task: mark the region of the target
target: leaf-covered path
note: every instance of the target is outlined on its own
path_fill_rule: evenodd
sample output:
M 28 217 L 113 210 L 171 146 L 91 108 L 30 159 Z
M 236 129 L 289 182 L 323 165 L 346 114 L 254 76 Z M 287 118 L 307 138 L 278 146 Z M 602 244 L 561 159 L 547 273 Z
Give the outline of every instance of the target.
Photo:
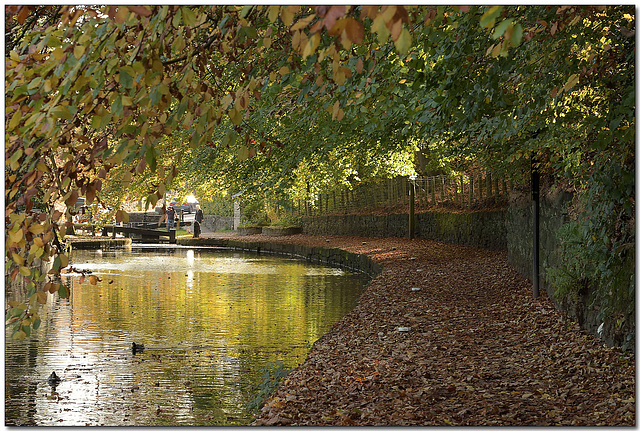
M 475 249 L 423 240 L 391 238 L 316 237 L 296 235 L 287 237 L 244 236 L 248 241 L 263 240 L 340 248 L 367 255 L 384 265 L 384 271 L 371 282 L 361 297 L 358 306 L 315 343 L 306 361 L 287 377 L 256 418 L 254 425 L 377 425 L 390 426 L 413 425 L 508 425 L 512 426 L 587 425 L 635 425 L 635 357 L 604 346 L 597 338 L 587 334 L 557 311 L 545 293 L 535 300 L 531 296 L 531 284 L 506 263 L 506 253 Z M 401 327 L 410 328 L 408 332 L 397 331 Z

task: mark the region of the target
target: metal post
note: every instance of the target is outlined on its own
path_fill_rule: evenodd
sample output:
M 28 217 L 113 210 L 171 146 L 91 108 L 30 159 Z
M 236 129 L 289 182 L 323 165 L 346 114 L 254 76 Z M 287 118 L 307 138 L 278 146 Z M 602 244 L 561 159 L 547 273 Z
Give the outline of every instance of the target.
M 415 232 L 415 184 L 412 180 L 409 183 L 409 238 L 414 240 Z
M 533 215 L 533 277 L 532 281 L 533 285 L 533 298 L 537 298 L 539 295 L 539 173 L 537 167 L 537 161 L 532 154 L 531 161 L 531 195 L 533 203 L 532 207 Z

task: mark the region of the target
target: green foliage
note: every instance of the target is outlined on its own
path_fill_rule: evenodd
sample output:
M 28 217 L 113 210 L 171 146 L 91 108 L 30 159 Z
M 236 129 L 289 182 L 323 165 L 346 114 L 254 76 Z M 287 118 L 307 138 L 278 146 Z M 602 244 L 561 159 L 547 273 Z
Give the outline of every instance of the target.
M 279 385 L 281 380 L 291 372 L 291 368 L 284 367 L 284 364 L 279 360 L 274 363 L 270 362 L 259 371 L 262 373 L 262 382 L 254 389 L 257 393 L 255 397 L 247 404 L 247 410 L 252 413 L 257 413 L 264 404 L 265 400 L 276 390 Z
M 575 219 L 563 226 L 558 233 L 562 243 L 562 265 L 548 271 L 549 278 L 556 291 L 557 297 L 562 298 L 569 295 L 574 297 L 585 288 L 589 288 L 593 298 L 591 306 L 599 309 L 599 318 L 614 323 L 617 330 L 624 325 L 634 321 L 635 303 L 635 234 L 632 221 L 635 217 L 634 186 L 634 160 L 620 155 L 615 158 L 601 158 L 594 161 L 589 177 L 585 179 L 584 192 L 578 196 L 574 205 Z
M 244 200 L 241 206 L 241 213 L 242 217 L 241 222 L 241 226 L 267 226 L 272 222 L 268 217 L 265 205 L 265 201 L 262 199 L 256 198 L 258 199 Z
M 271 223 L 272 226 L 289 227 L 297 227 L 301 226 L 301 222 L 300 217 L 297 217 L 290 214 L 285 214 L 285 215 L 281 217 L 277 220 Z
M 574 301 L 578 298 L 578 294 L 586 291 L 592 271 L 590 266 L 585 266 L 583 261 L 579 259 L 582 249 L 582 236 L 579 223 L 572 221 L 562 226 L 558 231 L 558 235 L 561 239 L 563 260 L 561 265 L 546 268 L 546 276 L 550 281 L 554 289 L 554 294 L 557 299 L 563 299 L 570 296 Z
M 194 191 L 204 199 L 241 193 L 249 223 L 277 221 L 279 208 L 316 200 L 320 193 L 347 188 L 380 177 L 415 174 L 413 157 L 419 148 L 428 158 L 428 170 L 457 170 L 471 166 L 505 175 L 525 184 L 532 153 L 540 162 L 540 171 L 575 191 L 586 209 L 578 220 L 587 257 L 602 266 L 589 281 L 603 287 L 598 300 L 608 301 L 605 291 L 618 284 L 614 269 L 635 237 L 619 225 L 631 225 L 627 210 L 634 197 L 632 184 L 635 134 L 635 12 L 632 6 L 344 6 L 234 6 L 230 5 L 80 6 L 10 6 L 6 7 L 5 110 L 5 188 L 7 273 L 15 280 L 56 285 L 51 277 L 38 280 L 29 270 L 35 257 L 54 257 L 63 251 L 57 242 L 82 195 L 102 218 L 126 218 L 119 208 L 125 199 L 144 199 L 152 208 L 171 187 Z M 62 212 L 54 209 L 55 202 L 66 207 Z M 56 272 L 67 264 L 57 260 Z
M 202 210 L 205 215 L 224 216 L 233 216 L 233 200 L 228 195 L 224 196 L 221 194 L 217 194 L 203 199 L 199 199 L 199 204 Z

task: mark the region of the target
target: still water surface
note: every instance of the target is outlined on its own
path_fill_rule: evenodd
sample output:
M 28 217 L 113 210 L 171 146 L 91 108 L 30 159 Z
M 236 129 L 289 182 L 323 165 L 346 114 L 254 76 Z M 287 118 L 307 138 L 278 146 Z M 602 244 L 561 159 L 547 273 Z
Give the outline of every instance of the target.
M 73 292 L 68 300 L 52 295 L 41 311 L 42 325 L 27 341 L 13 341 L 8 331 L 5 338 L 5 425 L 69 426 L 84 425 L 127 426 L 139 425 L 152 426 L 193 425 L 222 426 L 247 424 L 252 418 L 245 407 L 256 395 L 262 368 L 279 360 L 291 368 L 304 361 L 310 346 L 338 320 L 354 307 L 366 281 L 364 276 L 341 269 L 319 266 L 301 260 L 249 253 L 178 248 L 152 250 L 136 249 L 103 252 L 74 250 L 71 265 L 80 270 L 89 270 L 103 280 L 95 286 L 86 281 L 80 285 L 78 275 L 65 277 Z M 45 381 L 53 370 L 63 381 L 54 389 Z M 145 352 L 134 355 L 130 348 L 132 342 L 145 344 Z

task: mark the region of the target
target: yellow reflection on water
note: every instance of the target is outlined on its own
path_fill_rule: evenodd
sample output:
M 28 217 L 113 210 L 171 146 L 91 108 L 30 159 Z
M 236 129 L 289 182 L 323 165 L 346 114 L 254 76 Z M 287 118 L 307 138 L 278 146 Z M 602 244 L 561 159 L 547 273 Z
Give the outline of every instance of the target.
M 9 424 L 62 425 L 240 425 L 251 419 L 243 407 L 256 395 L 249 389 L 260 381 L 259 370 L 269 362 L 282 361 L 287 366 L 295 366 L 304 360 L 308 347 L 354 306 L 363 286 L 362 277 L 335 269 L 312 266 L 303 261 L 237 253 L 209 253 L 198 250 L 171 249 L 153 253 L 134 250 L 129 252 L 73 252 L 73 266 L 81 270 L 90 270 L 104 281 L 95 286 L 88 283 L 78 284 L 78 276 L 67 277 L 72 292 L 70 300 L 50 301 L 43 313 L 43 324 L 35 337 L 28 341 L 34 361 L 11 361 L 23 356 L 24 345 L 8 340 L 5 354 L 7 382 L 29 379 L 33 383 L 15 390 L 5 404 Z M 53 369 L 64 379 L 54 392 L 43 380 Z M 132 342 L 145 344 L 144 353 L 133 355 L 130 347 Z M 25 413 L 21 409 L 25 402 L 32 402 L 33 411 Z

